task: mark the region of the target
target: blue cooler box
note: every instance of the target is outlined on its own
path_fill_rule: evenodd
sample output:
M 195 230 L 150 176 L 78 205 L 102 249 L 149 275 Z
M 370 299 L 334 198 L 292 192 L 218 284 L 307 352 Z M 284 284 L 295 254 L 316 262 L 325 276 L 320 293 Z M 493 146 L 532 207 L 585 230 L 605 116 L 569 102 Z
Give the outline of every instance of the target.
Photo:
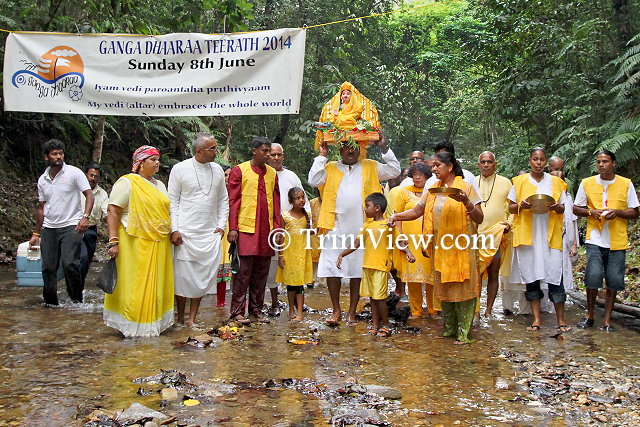
M 42 275 L 42 264 L 40 252 L 40 247 L 35 247 L 29 250 L 29 242 L 23 242 L 18 247 L 16 260 L 17 280 L 18 286 L 44 286 Z M 64 273 L 61 267 L 60 268 L 57 275 L 57 279 L 60 280 L 64 277 Z

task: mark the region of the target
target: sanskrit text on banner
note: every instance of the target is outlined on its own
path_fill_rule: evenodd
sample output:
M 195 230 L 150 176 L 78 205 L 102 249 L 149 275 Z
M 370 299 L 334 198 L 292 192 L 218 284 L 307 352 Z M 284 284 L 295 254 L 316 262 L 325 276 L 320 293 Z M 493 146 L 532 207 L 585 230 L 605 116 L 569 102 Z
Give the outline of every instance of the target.
M 193 116 L 283 114 L 297 114 L 299 110 L 303 71 L 306 32 L 302 29 L 280 29 L 262 32 L 215 35 L 184 33 L 155 36 L 130 36 L 103 34 L 80 35 L 30 33 L 11 33 L 6 42 L 3 85 L 6 110 L 60 113 L 143 116 Z

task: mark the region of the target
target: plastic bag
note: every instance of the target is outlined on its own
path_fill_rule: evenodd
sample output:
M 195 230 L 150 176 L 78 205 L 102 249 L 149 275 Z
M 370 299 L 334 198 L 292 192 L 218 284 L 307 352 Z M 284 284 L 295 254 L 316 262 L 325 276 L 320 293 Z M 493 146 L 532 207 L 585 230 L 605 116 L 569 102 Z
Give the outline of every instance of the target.
M 116 262 L 115 258 L 111 258 L 104 267 L 98 276 L 97 285 L 103 291 L 108 294 L 112 294 L 115 289 L 116 285 L 117 277 L 117 271 Z
M 231 269 L 233 274 L 238 274 L 240 270 L 240 259 L 238 253 L 238 246 L 236 241 L 230 243 L 229 252 L 231 260 Z

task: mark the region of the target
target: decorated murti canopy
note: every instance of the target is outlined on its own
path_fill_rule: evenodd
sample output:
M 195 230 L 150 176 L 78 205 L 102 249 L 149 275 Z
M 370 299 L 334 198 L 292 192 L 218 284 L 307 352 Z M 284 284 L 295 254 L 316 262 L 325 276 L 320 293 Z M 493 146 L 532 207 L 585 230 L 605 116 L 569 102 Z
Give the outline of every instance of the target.
M 357 142 L 364 149 L 370 141 L 374 141 L 379 139 L 380 122 L 377 110 L 374 104 L 359 91 L 350 82 L 344 82 L 337 93 L 324 105 L 318 122 L 314 148 L 317 149 L 323 143 L 332 144 L 352 140 Z

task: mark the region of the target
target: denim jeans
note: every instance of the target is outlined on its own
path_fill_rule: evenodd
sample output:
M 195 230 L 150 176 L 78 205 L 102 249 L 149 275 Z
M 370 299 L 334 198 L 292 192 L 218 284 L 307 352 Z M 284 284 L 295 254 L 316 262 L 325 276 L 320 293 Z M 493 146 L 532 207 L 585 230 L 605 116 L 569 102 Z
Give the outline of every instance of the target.
M 82 282 L 80 266 L 80 258 L 83 233 L 79 233 L 75 231 L 75 226 L 69 226 L 60 228 L 43 228 L 41 232 L 41 246 L 42 272 L 44 285 L 43 292 L 43 297 L 46 304 L 58 305 L 57 290 L 57 271 L 61 262 L 64 271 L 67 290 L 70 298 L 76 302 L 82 302 L 83 298 L 82 291 Z
M 603 279 L 605 279 L 607 289 L 615 291 L 620 291 L 624 290 L 625 286 L 624 280 L 625 276 L 625 264 L 626 250 L 612 250 L 595 245 L 586 243 L 587 259 L 584 281 L 587 289 L 601 289 L 603 284 Z

